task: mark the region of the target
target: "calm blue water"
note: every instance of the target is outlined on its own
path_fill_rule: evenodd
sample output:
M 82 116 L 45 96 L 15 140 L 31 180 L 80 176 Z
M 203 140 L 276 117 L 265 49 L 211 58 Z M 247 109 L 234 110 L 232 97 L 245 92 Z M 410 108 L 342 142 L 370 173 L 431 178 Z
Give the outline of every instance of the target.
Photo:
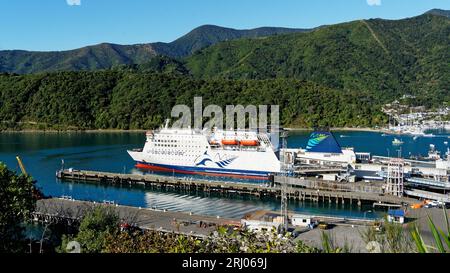
M 279 202 L 274 200 L 263 200 L 247 197 L 223 198 L 198 195 L 188 195 L 183 193 L 154 191 L 140 187 L 128 187 L 100 186 L 93 184 L 62 182 L 55 178 L 55 171 L 61 168 L 61 159 L 64 159 L 65 167 L 72 167 L 78 169 L 96 170 L 116 172 L 135 172 L 134 163 L 125 150 L 141 147 L 146 139 L 144 133 L 127 132 L 125 133 L 0 133 L 0 161 L 6 163 L 9 168 L 20 172 L 15 156 L 20 155 L 28 171 L 38 181 L 38 185 L 46 195 L 56 196 L 69 195 L 76 199 L 97 201 L 112 200 L 119 204 L 144 207 L 155 207 L 216 216 L 240 218 L 246 213 L 261 209 L 276 210 L 280 208 Z M 350 132 L 335 132 L 338 142 L 343 146 L 354 146 L 356 151 L 369 152 L 380 155 L 387 155 L 389 149 L 391 156 L 397 148 L 391 145 L 394 136 L 382 136 L 378 133 L 364 132 Z M 370 218 L 379 217 L 380 213 L 372 211 L 371 207 L 359 209 L 354 207 L 331 204 L 317 204 L 306 202 L 291 202 L 289 209 L 303 213 L 326 215 L 336 215 L 350 217 Z M 431 138 L 420 138 L 415 141 L 409 137 L 400 137 L 406 143 L 402 146 L 404 156 L 410 153 L 426 155 L 430 143 L 434 145 L 443 152 L 447 149 L 443 142 L 448 140 L 448 134 L 442 136 Z M 288 147 L 305 147 L 309 133 L 291 133 L 288 143 Z

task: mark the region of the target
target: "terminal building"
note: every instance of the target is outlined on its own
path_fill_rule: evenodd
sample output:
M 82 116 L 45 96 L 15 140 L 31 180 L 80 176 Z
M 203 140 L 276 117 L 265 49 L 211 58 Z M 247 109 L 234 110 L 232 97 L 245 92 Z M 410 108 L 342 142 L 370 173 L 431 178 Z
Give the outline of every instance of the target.
M 312 133 L 305 148 L 293 149 L 282 149 L 282 153 L 289 153 L 289 158 L 293 158 L 291 174 L 303 180 L 308 179 L 312 181 L 319 180 L 333 182 L 370 182 L 381 187 L 388 179 L 389 171 L 393 161 L 401 165 L 402 179 L 406 190 L 411 193 L 411 189 L 424 190 L 437 194 L 442 194 L 438 198 L 450 200 L 448 192 L 450 191 L 450 151 L 445 159 L 431 157 L 427 160 L 396 159 L 391 157 L 373 156 L 369 153 L 356 153 L 353 148 L 341 148 L 341 147 L 331 132 L 323 131 L 318 131 Z

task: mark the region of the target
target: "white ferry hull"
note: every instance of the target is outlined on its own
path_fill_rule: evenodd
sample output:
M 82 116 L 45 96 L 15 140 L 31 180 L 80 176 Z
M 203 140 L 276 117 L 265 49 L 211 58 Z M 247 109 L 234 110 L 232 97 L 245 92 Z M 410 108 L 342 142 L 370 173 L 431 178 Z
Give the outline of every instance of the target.
M 146 146 L 140 151 L 127 151 L 136 163 L 136 167 L 142 169 L 160 172 L 212 176 L 222 176 L 243 179 L 267 180 L 273 174 L 280 172 L 280 163 L 270 144 L 267 140 L 260 138 L 259 145 L 254 147 L 230 146 L 223 145 L 216 148 L 210 145 L 208 138 L 202 134 L 196 134 L 186 131 L 163 130 L 162 132 L 154 134 L 147 138 Z M 218 136 L 220 143 L 223 138 L 222 136 Z M 242 134 L 248 137 L 249 133 Z
M 267 180 L 270 175 L 280 172 L 278 167 L 274 166 L 265 170 L 261 168 L 253 168 L 245 169 L 239 166 L 239 161 L 232 165 L 231 164 L 225 167 L 216 164 L 209 161 L 204 164 L 187 166 L 188 165 L 177 165 L 158 162 L 159 160 L 144 159 L 142 152 L 135 152 L 129 151 L 130 156 L 136 161 L 136 167 L 142 169 L 160 172 L 176 173 L 181 174 L 199 175 L 212 176 L 229 177 L 242 179 L 246 179 Z M 214 164 L 215 166 L 210 166 Z

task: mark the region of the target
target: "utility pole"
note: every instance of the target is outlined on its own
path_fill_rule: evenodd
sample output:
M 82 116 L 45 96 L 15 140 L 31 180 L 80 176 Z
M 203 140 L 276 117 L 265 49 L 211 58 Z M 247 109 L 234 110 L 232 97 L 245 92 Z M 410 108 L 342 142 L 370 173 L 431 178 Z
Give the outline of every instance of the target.
M 283 219 L 283 226 L 284 232 L 288 232 L 288 207 L 287 186 L 288 178 L 291 167 L 291 162 L 292 160 L 290 154 L 287 154 L 285 149 L 287 148 L 287 139 L 288 133 L 284 131 L 281 134 L 282 144 L 282 148 L 280 151 L 280 165 L 281 163 L 280 169 L 282 177 L 281 188 L 281 215 Z

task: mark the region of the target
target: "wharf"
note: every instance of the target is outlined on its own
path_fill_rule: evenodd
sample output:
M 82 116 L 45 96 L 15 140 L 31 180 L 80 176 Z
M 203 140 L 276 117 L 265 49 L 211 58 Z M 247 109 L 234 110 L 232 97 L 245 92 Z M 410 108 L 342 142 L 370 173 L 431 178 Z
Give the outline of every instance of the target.
M 201 238 L 208 236 L 212 232 L 216 230 L 218 226 L 226 225 L 231 226 L 236 226 L 240 224 L 240 219 L 233 219 L 221 218 L 178 212 L 126 206 L 75 200 L 70 200 L 58 198 L 53 198 L 49 199 L 38 200 L 36 209 L 32 216 L 35 221 L 40 221 L 45 223 L 60 222 L 64 222 L 70 225 L 80 221 L 85 213 L 96 206 L 102 206 L 110 208 L 117 212 L 121 221 L 133 226 L 136 226 L 142 229 L 157 231 L 165 233 L 173 233 L 196 236 Z
M 58 179 L 114 185 L 141 185 L 154 189 L 170 189 L 188 192 L 201 192 L 209 194 L 214 193 L 224 195 L 234 194 L 243 195 L 250 195 L 258 197 L 262 197 L 281 198 L 281 189 L 279 185 L 284 178 L 279 176 L 273 178 L 274 183 L 254 183 L 232 182 L 205 180 L 185 179 L 175 177 L 156 175 L 125 174 L 82 170 L 64 169 L 56 173 Z M 408 205 L 416 203 L 418 199 L 407 198 L 403 198 L 372 192 L 344 191 L 328 189 L 324 190 L 313 188 L 308 188 L 307 184 L 301 184 L 293 185 L 294 183 L 305 183 L 308 181 L 296 179 L 295 181 L 290 178 L 286 191 L 287 197 L 291 200 L 303 201 L 308 200 L 315 202 L 334 202 L 338 204 L 350 204 L 354 203 L 360 205 L 363 203 L 379 203 Z
M 64 199 L 58 198 L 38 200 L 35 212 L 32 215 L 35 221 L 39 221 L 48 224 L 65 221 L 69 225 L 80 221 L 85 213 L 96 206 L 102 206 L 110 208 L 118 212 L 119 218 L 123 221 L 145 230 L 151 230 L 163 233 L 183 234 L 203 239 L 215 231 L 218 225 L 231 226 L 240 226 L 240 219 L 234 219 L 218 218 L 209 216 L 193 215 L 187 213 L 140 208 L 118 205 Z M 306 243 L 320 247 L 322 232 L 325 232 L 337 240 L 336 243 L 341 246 L 351 242 L 353 247 L 352 252 L 365 252 L 365 244 L 360 235 L 365 229 L 365 227 L 372 224 L 373 220 L 360 219 L 356 222 L 352 219 L 325 217 L 315 217 L 335 226 L 330 230 L 324 231 L 318 228 L 301 233 L 295 240 L 301 240 Z M 407 209 L 406 215 L 408 219 L 408 223 L 403 225 L 405 232 L 408 232 L 411 222 L 417 223 L 425 242 L 429 245 L 433 244 L 433 235 L 430 229 L 427 217 L 431 217 L 436 226 L 442 230 L 446 229 L 446 219 L 443 214 L 444 210 L 435 208 L 427 209 L 422 208 L 413 210 Z M 199 226 L 200 221 L 207 225 Z M 450 217 L 450 212 L 447 210 L 447 217 Z

